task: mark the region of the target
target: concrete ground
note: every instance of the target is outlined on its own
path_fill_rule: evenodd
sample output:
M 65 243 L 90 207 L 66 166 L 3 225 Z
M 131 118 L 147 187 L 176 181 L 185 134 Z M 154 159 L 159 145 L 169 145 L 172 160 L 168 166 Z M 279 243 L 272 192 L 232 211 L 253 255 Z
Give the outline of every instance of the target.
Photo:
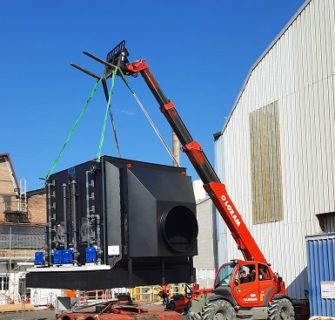
M 0 315 L 0 319 L 3 320 L 15 320 L 13 319 L 22 320 L 55 320 L 55 314 L 54 310 L 38 310 L 36 311 L 15 312 L 5 313 L 1 313 Z

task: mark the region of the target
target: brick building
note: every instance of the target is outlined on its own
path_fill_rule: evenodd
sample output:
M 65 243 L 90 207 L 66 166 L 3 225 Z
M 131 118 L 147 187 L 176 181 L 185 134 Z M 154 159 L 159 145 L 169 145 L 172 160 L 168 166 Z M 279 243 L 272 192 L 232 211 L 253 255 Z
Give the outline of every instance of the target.
M 27 206 L 29 221 L 32 224 L 45 226 L 47 222 L 46 205 L 46 195 L 45 188 L 41 188 L 43 189 L 39 189 L 27 192 Z
M 8 303 L 17 302 L 26 293 L 25 286 L 25 269 L 33 264 L 34 252 L 43 248 L 45 244 L 46 206 L 46 201 L 44 189 L 41 189 L 26 193 L 26 183 L 17 179 L 9 153 L 1 153 L 0 156 L 0 303 Z
M 21 197 L 19 185 L 9 154 L 0 154 L 0 223 L 7 222 L 28 222 L 27 212 L 26 199 Z

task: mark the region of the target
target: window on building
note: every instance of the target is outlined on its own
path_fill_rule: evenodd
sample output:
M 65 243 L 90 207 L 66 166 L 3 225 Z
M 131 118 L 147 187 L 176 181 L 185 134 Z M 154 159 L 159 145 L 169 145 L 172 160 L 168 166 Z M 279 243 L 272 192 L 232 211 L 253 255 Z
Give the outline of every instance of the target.
M 252 200 L 253 224 L 258 224 L 283 220 L 282 180 L 281 167 L 280 137 L 279 124 L 278 103 L 276 101 L 249 114 L 251 163 Z
M 7 276 L 0 276 L 0 291 L 5 291 L 9 289 L 9 277 Z
M 318 214 L 317 217 L 319 222 L 320 228 L 322 232 L 327 233 L 335 232 L 335 212 L 329 212 L 331 213 Z

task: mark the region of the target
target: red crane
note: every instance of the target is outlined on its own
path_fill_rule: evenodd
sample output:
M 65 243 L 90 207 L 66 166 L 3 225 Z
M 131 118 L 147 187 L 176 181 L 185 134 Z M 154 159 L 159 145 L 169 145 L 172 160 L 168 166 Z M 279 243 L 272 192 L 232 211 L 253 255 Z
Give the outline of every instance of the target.
M 167 98 L 152 74 L 146 61 L 142 59 L 132 62 L 127 61 L 129 54 L 125 46 L 125 41 L 123 41 L 108 53 L 107 62 L 88 53 L 84 53 L 105 65 L 104 82 L 104 90 L 107 95 L 106 79 L 117 69 L 117 74 L 123 77 L 141 75 L 158 103 L 162 112 L 180 141 L 183 150 L 187 155 L 202 181 L 205 189 L 228 227 L 239 249 L 243 253 L 244 260 L 233 260 L 222 265 L 217 272 L 213 290 L 206 289 L 202 291 L 194 290 L 193 297 L 189 302 L 187 298 L 188 317 L 192 319 L 219 320 L 234 320 L 238 318 L 248 319 L 293 320 L 295 315 L 292 301 L 286 294 L 285 284 L 281 277 L 273 271 L 229 196 L 224 185 L 220 180 L 205 154 L 199 143 L 193 139 L 171 100 Z M 98 79 L 97 75 L 78 66 L 72 65 L 80 70 Z
M 204 184 L 205 189 L 228 227 L 235 241 L 245 260 L 234 260 L 221 266 L 217 272 L 213 294 L 204 294 L 202 298 L 193 299 L 188 315 L 197 319 L 233 319 L 237 318 L 256 319 L 294 319 L 294 310 L 292 302 L 286 294 L 285 284 L 280 276 L 272 271 L 270 266 L 232 201 L 227 193 L 225 185 L 221 182 L 198 142 L 193 139 L 177 111 L 173 102 L 166 97 L 150 70 L 148 65 L 143 58 L 134 62 L 128 62 L 128 53 L 123 41 L 108 57 L 107 62 L 113 64 L 117 61 L 119 66 L 125 75 L 141 75 L 158 103 L 162 112 L 181 143 L 182 147 Z

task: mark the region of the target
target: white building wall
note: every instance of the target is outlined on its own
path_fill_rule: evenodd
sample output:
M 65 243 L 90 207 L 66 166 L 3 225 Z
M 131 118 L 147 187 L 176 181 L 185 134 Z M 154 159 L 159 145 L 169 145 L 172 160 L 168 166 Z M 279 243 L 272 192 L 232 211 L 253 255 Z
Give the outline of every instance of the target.
M 307 2 L 251 70 L 246 82 L 220 137 L 216 142 L 216 158 L 218 171 L 225 184 L 232 199 L 274 270 L 279 272 L 285 279 L 289 295 L 296 298 L 303 298 L 306 288 L 306 260 L 305 235 L 319 232 L 316 214 L 335 211 L 335 72 L 335 0 L 312 0 Z M 249 113 L 269 104 L 278 100 L 280 132 L 284 219 L 278 222 L 256 225 L 252 225 L 251 165 L 250 158 Z M 218 217 L 219 251 L 224 249 L 227 241 L 227 258 L 241 257 L 231 236 L 223 237 L 226 231 Z M 219 253 L 219 262 L 223 263 L 223 254 Z
M 229 233 L 227 227 L 224 222 L 220 214 L 216 210 L 216 217 L 215 221 L 216 225 L 216 230 L 213 232 L 216 232 L 216 237 L 213 239 L 217 242 L 215 244 L 216 250 L 215 254 L 217 255 L 216 266 L 215 266 L 217 270 L 221 264 L 228 261 L 227 248 L 227 236 Z M 215 169 L 217 173 L 221 180 L 221 181 L 225 181 L 224 162 L 222 160 L 224 153 L 224 141 L 221 135 L 221 138 L 215 141 L 215 152 L 214 150 L 215 158 Z
M 202 198 L 198 198 L 196 194 L 197 204 L 197 210 L 198 232 L 198 255 L 194 257 L 193 263 L 196 270 L 196 282 L 199 284 L 200 288 L 212 288 L 215 276 L 214 250 L 213 247 L 213 230 L 215 229 L 213 223 L 213 207 L 212 202 L 206 194 L 201 191 L 197 194 L 203 196 Z M 203 189 L 202 185 L 198 181 L 194 181 L 194 186 L 197 185 Z

